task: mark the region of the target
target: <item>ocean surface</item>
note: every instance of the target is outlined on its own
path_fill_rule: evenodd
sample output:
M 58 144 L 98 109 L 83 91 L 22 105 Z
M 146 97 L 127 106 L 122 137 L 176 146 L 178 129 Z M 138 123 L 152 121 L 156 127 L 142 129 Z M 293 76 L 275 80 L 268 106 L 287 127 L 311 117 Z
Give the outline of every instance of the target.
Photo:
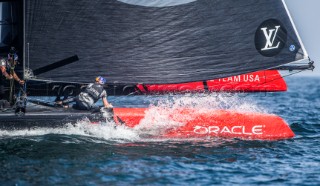
M 286 78 L 290 91 L 282 93 L 242 94 L 206 94 L 177 96 L 150 96 L 114 97 L 109 98 L 115 107 L 133 107 L 164 106 L 172 107 L 179 106 L 207 107 L 212 108 L 225 108 L 245 111 L 277 114 L 286 120 L 296 134 L 295 139 L 275 141 L 250 141 L 235 139 L 221 139 L 217 138 L 205 139 L 164 139 L 160 140 L 143 138 L 143 131 L 134 131 L 125 128 L 99 127 L 92 129 L 86 128 L 81 124 L 60 129 L 40 129 L 16 131 L 0 131 L 0 185 L 300 185 L 320 185 L 320 78 L 302 77 L 295 77 Z M 159 118 L 160 123 L 166 122 Z

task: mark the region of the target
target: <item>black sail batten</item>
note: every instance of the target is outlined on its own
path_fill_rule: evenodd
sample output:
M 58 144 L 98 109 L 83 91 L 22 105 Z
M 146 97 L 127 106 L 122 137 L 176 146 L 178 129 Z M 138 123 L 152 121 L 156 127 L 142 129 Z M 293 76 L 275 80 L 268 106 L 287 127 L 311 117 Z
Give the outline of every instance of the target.
M 28 84 L 27 95 L 30 96 L 47 96 L 62 97 L 75 96 L 79 94 L 81 90 L 85 88 L 88 83 L 84 83 L 68 82 L 59 81 L 59 82 L 55 81 L 36 79 L 31 79 L 26 83 Z M 131 84 L 109 83 L 105 85 L 105 91 L 106 89 L 108 95 L 111 96 L 138 95 L 142 95 L 143 93 L 137 87 L 137 85 Z
M 62 67 L 75 62 L 79 60 L 78 56 L 76 55 L 70 57 L 56 62 L 45 66 L 37 69 L 33 71 L 34 75 L 36 76 L 40 74 L 45 73 L 49 71 L 51 71 L 58 68 Z
M 53 62 L 65 59 L 75 54 L 79 56 L 80 61 L 36 76 L 41 79 L 49 79 L 53 81 L 90 82 L 98 75 L 107 77 L 108 81 L 123 84 L 156 84 L 190 82 L 221 78 L 272 68 L 306 58 L 305 50 L 297 35 L 285 5 L 282 0 L 200 0 L 176 6 L 162 7 L 150 7 L 128 4 L 115 0 L 96 0 L 92 1 L 82 0 L 25 0 L 26 38 L 24 42 L 28 43 L 28 49 L 30 68 L 35 69 L 49 65 Z

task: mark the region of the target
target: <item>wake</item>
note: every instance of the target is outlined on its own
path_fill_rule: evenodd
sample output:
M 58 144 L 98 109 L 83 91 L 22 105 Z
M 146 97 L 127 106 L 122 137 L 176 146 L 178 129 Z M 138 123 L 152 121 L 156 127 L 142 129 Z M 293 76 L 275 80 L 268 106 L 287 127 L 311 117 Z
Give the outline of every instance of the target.
M 37 128 L 26 130 L 2 131 L 0 129 L 0 138 L 17 137 L 24 137 L 41 136 L 50 134 L 63 135 L 74 135 L 95 138 L 103 140 L 115 140 L 121 142 L 144 141 L 149 139 L 154 141 L 153 137 L 160 136 L 170 129 L 174 129 L 182 126 L 193 117 L 189 115 L 184 115 L 182 119 L 180 115 L 173 115 L 178 108 L 189 108 L 197 110 L 197 112 L 208 112 L 208 110 L 231 110 L 239 112 L 264 113 L 268 112 L 264 109 L 260 108 L 250 100 L 244 99 L 238 96 L 230 96 L 223 94 L 210 95 L 204 94 L 191 95 L 177 96 L 167 96 L 159 97 L 156 99 L 153 97 L 148 109 L 145 114 L 145 116 L 135 128 L 131 128 L 121 125 L 115 127 L 115 123 L 111 122 L 104 122 L 97 124 L 92 124 L 86 120 L 80 121 L 74 125 L 68 124 L 61 128 Z M 171 119 L 176 117 L 178 119 Z

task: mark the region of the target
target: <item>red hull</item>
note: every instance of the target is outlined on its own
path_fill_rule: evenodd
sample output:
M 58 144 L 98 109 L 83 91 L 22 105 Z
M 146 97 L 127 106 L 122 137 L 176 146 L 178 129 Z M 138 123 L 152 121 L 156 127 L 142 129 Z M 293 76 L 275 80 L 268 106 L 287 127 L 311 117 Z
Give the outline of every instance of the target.
M 166 93 L 201 92 L 207 91 L 212 92 L 226 91 L 229 92 L 268 92 L 287 91 L 287 86 L 284 80 L 277 70 L 269 70 L 267 71 L 263 71 L 225 78 L 214 80 L 210 80 L 202 82 L 194 82 L 178 84 L 171 84 L 149 85 L 137 85 L 139 91 L 146 94 Z
M 234 138 L 238 138 L 252 140 L 276 140 L 293 138 L 294 134 L 286 122 L 281 118 L 275 115 L 252 113 L 241 113 L 232 111 L 216 110 L 212 111 L 208 110 L 204 110 L 200 111 L 192 109 L 179 109 L 171 111 L 167 118 L 167 123 L 180 123 L 181 125 L 170 128 L 167 129 L 160 134 L 161 137 L 170 138 L 198 138 L 211 137 Z M 141 108 L 115 108 L 114 110 L 115 114 L 125 122 L 128 127 L 135 128 L 140 126 L 150 110 Z M 147 124 L 152 128 L 154 118 L 151 117 Z M 158 113 L 156 117 L 160 117 Z

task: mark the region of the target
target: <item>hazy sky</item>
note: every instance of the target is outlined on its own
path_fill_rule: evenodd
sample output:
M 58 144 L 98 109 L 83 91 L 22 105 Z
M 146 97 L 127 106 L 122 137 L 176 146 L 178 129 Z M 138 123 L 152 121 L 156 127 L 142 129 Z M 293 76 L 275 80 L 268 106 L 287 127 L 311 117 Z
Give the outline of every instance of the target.
M 290 11 L 295 23 L 302 40 L 311 59 L 315 61 L 316 67 L 315 71 L 311 72 L 303 73 L 305 75 L 315 75 L 320 76 L 320 0 L 286 0 L 287 5 Z

